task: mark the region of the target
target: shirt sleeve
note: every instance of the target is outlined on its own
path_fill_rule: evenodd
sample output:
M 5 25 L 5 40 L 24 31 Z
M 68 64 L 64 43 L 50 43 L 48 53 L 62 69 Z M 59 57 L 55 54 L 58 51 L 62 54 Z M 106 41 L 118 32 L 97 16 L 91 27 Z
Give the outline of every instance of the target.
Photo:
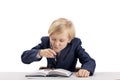
M 41 43 L 34 47 L 30 50 L 28 50 L 24 51 L 22 55 L 21 54 L 21 59 L 23 63 L 28 64 L 32 63 L 34 61 L 39 61 L 43 58 L 42 57 L 38 55 L 39 50 L 43 49 L 48 48 L 48 45 L 49 41 L 48 37 L 42 37 L 41 39 Z
M 36 57 L 39 58 L 43 58 L 39 55 L 39 51 Z
M 93 75 L 96 65 L 95 60 L 92 58 L 90 56 L 85 50 L 86 49 L 82 48 L 81 44 L 82 44 L 81 40 L 78 40 L 77 43 L 77 52 L 76 50 L 77 54 L 77 55 L 81 64 L 82 64 L 81 67 L 81 69 L 85 69 L 89 71 L 90 71 L 90 75 Z

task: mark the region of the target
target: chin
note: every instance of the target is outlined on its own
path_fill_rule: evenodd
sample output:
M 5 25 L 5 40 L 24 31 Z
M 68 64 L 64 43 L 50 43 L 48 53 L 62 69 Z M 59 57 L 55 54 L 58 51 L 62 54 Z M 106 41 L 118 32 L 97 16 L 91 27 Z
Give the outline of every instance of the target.
M 54 52 L 59 53 L 61 51 L 56 51 Z
M 62 50 L 53 50 L 57 53 L 58 53 Z

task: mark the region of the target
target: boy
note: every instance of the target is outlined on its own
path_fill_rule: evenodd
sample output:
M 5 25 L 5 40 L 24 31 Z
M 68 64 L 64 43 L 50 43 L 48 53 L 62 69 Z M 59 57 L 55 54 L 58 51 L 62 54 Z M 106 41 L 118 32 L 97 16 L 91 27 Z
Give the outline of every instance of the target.
M 83 49 L 81 45 L 82 43 L 80 39 L 75 37 L 75 30 L 73 25 L 72 22 L 64 18 L 60 18 L 56 20 L 51 24 L 51 25 L 48 31 L 49 36 L 45 36 L 41 38 L 41 43 L 34 47 L 30 50 L 28 50 L 24 51 L 21 57 L 23 63 L 29 64 L 33 62 L 34 61 L 39 61 L 43 58 L 41 57 L 46 57 L 47 59 L 47 68 L 62 68 L 73 72 L 76 71 L 76 66 L 77 60 L 78 58 L 81 64 L 82 64 L 80 69 L 76 72 L 76 76 L 81 77 L 87 77 L 93 75 L 96 65 L 95 60 L 90 57 L 87 52 Z

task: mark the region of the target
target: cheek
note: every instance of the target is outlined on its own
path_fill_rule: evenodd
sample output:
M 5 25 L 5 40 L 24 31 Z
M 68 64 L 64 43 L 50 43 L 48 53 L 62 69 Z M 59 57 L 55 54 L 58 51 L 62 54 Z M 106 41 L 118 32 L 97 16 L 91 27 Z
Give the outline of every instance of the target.
M 53 41 L 50 41 L 51 44 L 53 44 Z
M 62 46 L 60 47 L 65 48 L 67 45 L 67 43 L 64 43 L 60 45 Z
M 54 45 L 54 42 L 52 41 L 50 41 L 51 47 Z

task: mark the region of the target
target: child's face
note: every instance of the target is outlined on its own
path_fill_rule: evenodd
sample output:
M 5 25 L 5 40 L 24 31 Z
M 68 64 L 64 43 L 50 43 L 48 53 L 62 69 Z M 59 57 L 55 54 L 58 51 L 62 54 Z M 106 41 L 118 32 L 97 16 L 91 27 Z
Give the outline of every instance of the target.
M 54 33 L 50 36 L 50 40 L 51 44 L 53 50 L 58 53 L 59 52 L 67 46 L 67 43 L 71 42 L 70 41 L 68 37 L 68 35 L 67 31 L 62 32 L 64 33 Z

